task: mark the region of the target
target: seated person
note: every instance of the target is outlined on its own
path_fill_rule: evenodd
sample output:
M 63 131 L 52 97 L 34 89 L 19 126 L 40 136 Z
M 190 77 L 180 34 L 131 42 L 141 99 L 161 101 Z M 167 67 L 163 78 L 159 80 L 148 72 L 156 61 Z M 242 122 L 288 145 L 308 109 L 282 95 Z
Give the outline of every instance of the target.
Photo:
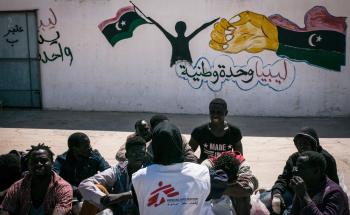
M 48 147 L 43 144 L 39 144 L 32 147 L 28 154 L 29 160 L 29 173 L 22 179 L 16 182 L 9 188 L 0 208 L 2 209 L 1 215 L 10 214 L 34 214 L 39 215 L 54 214 L 52 215 L 66 214 L 70 213 L 72 206 L 72 199 L 73 195 L 72 188 L 67 182 L 54 172 L 52 170 L 53 154 L 49 147 Z
M 127 136 L 126 141 L 127 143 L 128 139 L 138 136 L 142 138 L 147 142 L 151 140 L 151 136 L 152 136 L 150 127 L 146 120 L 137 120 L 135 124 L 135 132 Z M 126 159 L 125 154 L 126 152 L 125 147 L 126 143 L 124 143 L 119 149 L 117 153 L 116 154 L 116 160 L 120 162 L 124 162 Z
M 250 203 L 250 197 L 258 187 L 258 180 L 252 173 L 249 166 L 242 155 L 238 152 L 223 152 L 220 156 L 216 157 L 212 157 L 203 161 L 202 164 L 208 167 L 208 168 L 217 170 L 221 169 L 227 174 L 228 178 L 228 183 L 227 187 L 224 192 L 225 195 L 230 197 L 233 207 L 233 214 L 242 215 L 249 215 L 251 206 Z
M 320 153 L 313 151 L 305 151 L 300 154 L 297 159 L 295 168 L 293 168 L 293 175 L 290 181 L 290 185 L 295 194 L 292 205 L 291 214 L 294 215 L 319 215 L 323 214 L 332 215 L 349 215 L 349 205 L 347 196 L 339 185 L 328 178 L 326 174 L 326 165 L 327 165 L 325 157 Z
M 133 203 L 131 192 L 131 175 L 143 166 L 145 155 L 145 151 L 146 143 L 144 139 L 138 136 L 135 136 L 128 139 L 126 143 L 126 156 L 127 160 L 125 164 L 110 168 L 87 179 L 81 182 L 79 186 L 79 189 L 85 201 L 84 202 L 81 214 L 93 214 L 92 211 L 98 212 L 97 211 L 109 208 L 116 214 L 138 214 L 138 210 Z M 86 200 L 95 207 L 87 206 Z M 84 213 L 88 207 L 91 209 L 88 212 Z M 111 194 L 107 193 L 107 190 L 111 190 Z
M 5 196 L 8 188 L 15 182 L 20 179 L 21 179 L 21 164 L 20 157 L 11 153 L 7 153 L 9 154 L 0 155 L 0 204 Z
M 134 200 L 138 207 L 141 215 L 158 214 L 185 214 L 204 214 L 204 203 L 210 192 L 210 177 L 208 168 L 191 162 L 184 162 L 184 156 L 182 146 L 183 145 L 180 130 L 174 125 L 167 121 L 163 121 L 156 126 L 153 131 L 152 142 L 152 147 L 154 155 L 154 164 L 139 170 L 132 175 L 133 195 Z
M 296 164 L 297 159 L 300 154 L 305 151 L 315 151 L 321 153 L 324 157 L 326 161 L 327 165 L 326 170 L 326 175 L 332 180 L 337 183 L 339 183 L 337 172 L 336 162 L 332 155 L 331 155 L 324 149 L 320 145 L 317 133 L 313 128 L 304 127 L 295 136 L 293 140 L 298 152 L 293 153 L 288 159 L 281 175 L 279 175 L 277 180 L 273 186 L 271 190 L 261 194 L 261 199 L 270 211 L 278 214 L 283 213 L 283 209 L 287 209 L 290 208 L 294 194 L 293 190 L 290 186 L 290 181 L 293 176 L 292 172 L 293 168 Z
M 103 171 L 111 167 L 110 166 L 97 150 L 94 150 L 91 148 L 90 141 L 87 135 L 83 133 L 78 132 L 72 134 L 68 139 L 68 151 L 57 157 L 53 165 L 53 170 L 64 179 L 72 185 L 75 198 L 81 199 L 81 196 L 77 188 L 81 181 L 96 174 L 99 171 Z
M 241 142 L 242 137 L 240 129 L 232 125 L 225 121 L 225 117 L 228 113 L 226 101 L 220 98 L 215 98 L 209 103 L 210 122 L 200 126 L 194 129 L 191 134 L 191 138 L 189 144 L 194 152 L 196 151 L 199 145 L 201 151 L 200 156 L 199 163 L 206 159 L 213 156 L 214 157 L 219 156 L 222 152 L 231 151 L 238 151 L 243 155 L 242 143 Z

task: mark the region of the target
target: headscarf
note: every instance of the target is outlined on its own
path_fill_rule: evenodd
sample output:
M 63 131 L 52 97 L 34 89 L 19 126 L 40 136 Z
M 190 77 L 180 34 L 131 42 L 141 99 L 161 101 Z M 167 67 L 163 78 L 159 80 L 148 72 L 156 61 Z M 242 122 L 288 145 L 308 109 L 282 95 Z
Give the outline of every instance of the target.
M 167 165 L 184 162 L 184 156 L 182 144 L 182 139 L 180 131 L 177 127 L 168 121 L 163 121 L 154 128 L 152 140 L 152 146 L 154 157 L 154 163 L 157 164 Z

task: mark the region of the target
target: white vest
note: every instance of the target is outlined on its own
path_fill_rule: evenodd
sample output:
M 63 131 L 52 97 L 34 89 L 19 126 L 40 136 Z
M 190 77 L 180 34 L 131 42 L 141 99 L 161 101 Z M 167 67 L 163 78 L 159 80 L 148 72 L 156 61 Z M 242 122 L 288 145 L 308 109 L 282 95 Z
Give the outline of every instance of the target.
M 194 163 L 185 162 L 166 166 L 155 164 L 142 169 L 133 174 L 132 178 L 132 182 L 137 196 L 140 213 L 140 215 L 199 215 L 206 214 L 207 207 L 203 207 L 205 200 L 210 192 L 210 178 L 208 168 Z

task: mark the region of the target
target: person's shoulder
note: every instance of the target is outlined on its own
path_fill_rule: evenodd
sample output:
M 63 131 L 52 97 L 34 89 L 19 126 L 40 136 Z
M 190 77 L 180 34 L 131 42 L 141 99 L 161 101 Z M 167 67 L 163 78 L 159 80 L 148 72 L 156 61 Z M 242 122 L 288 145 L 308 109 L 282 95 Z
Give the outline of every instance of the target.
M 228 128 L 229 126 L 230 131 L 237 132 L 241 133 L 241 132 L 239 128 L 239 127 L 236 126 L 230 123 L 227 123 Z
M 340 185 L 339 185 L 335 182 L 329 178 L 327 176 L 326 183 L 325 192 L 328 193 L 338 192 L 345 193 L 343 190 Z
M 21 189 L 22 185 L 23 185 L 27 182 L 28 183 L 29 178 L 30 177 L 26 176 L 23 178 L 18 180 L 11 185 L 9 189 L 17 190 Z
M 64 153 L 57 156 L 55 161 L 63 161 L 67 160 L 67 157 L 68 151 L 64 152 Z
M 207 166 L 198 164 L 191 162 L 184 162 L 183 164 L 185 168 L 189 171 L 190 171 L 195 174 L 209 174 L 209 170 Z
M 128 141 L 128 140 L 137 136 L 137 134 L 135 132 L 130 134 L 126 137 L 126 141 Z
M 323 149 L 319 152 L 322 154 L 323 154 L 323 156 L 327 159 L 331 159 L 329 160 L 335 161 L 334 157 L 327 151 L 328 150 Z
M 288 158 L 288 160 L 293 160 L 294 161 L 295 159 L 295 162 L 298 157 L 299 157 L 300 153 L 299 152 L 295 152 L 291 154 Z
M 206 124 L 203 124 L 194 128 L 192 133 L 197 132 L 202 132 L 207 130 L 208 132 L 209 130 L 209 123 L 204 123 Z
M 98 161 L 102 161 L 100 160 L 104 159 L 100 153 L 97 149 L 93 149 L 89 158 L 90 159 Z
M 53 181 L 57 186 L 62 188 L 64 187 L 66 189 L 72 189 L 72 185 L 71 187 L 70 183 L 63 179 L 63 178 L 53 171 Z
M 139 170 L 132 174 L 132 180 L 138 180 L 136 179 L 144 176 L 145 176 L 152 165 L 148 166 L 144 168 L 139 169 Z

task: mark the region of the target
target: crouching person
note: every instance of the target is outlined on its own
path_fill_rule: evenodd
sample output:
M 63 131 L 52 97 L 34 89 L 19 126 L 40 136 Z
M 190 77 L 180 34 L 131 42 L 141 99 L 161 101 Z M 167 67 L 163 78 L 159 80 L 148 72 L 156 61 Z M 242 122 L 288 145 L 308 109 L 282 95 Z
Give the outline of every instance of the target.
M 127 161 L 122 165 L 118 165 L 115 167 L 110 168 L 87 179 L 81 182 L 79 186 L 79 190 L 83 197 L 84 201 L 80 214 L 88 215 L 91 214 L 95 214 L 100 211 L 106 214 L 108 210 L 113 214 L 124 215 L 131 215 L 138 214 L 138 210 L 133 201 L 131 191 L 131 175 L 142 167 L 145 159 L 146 143 L 144 139 L 138 136 L 136 136 L 128 139 L 126 143 L 126 154 L 125 154 Z
M 229 196 L 232 203 L 232 214 L 243 215 L 249 215 L 251 207 L 250 201 L 250 197 L 258 187 L 258 182 L 257 178 L 253 175 L 251 170 L 244 157 L 238 152 L 225 152 L 221 154 L 221 155 L 207 159 L 202 162 L 202 165 L 204 165 L 211 169 L 222 170 L 227 174 L 228 178 L 228 183 L 227 187 L 224 192 L 224 196 L 220 199 L 227 202 Z M 213 209 L 216 214 L 222 214 L 220 212 L 216 212 L 217 209 L 215 204 L 222 204 L 217 201 L 213 200 Z M 230 207 L 229 204 L 226 204 L 227 207 Z
M 53 158 L 53 154 L 49 147 L 41 144 L 32 147 L 28 154 L 29 160 L 29 173 L 22 179 L 16 182 L 9 188 L 1 206 L 2 211 L 0 215 L 11 214 L 28 214 L 45 215 L 49 214 L 58 215 L 68 214 L 72 208 L 72 203 L 73 193 L 71 185 L 54 172 L 52 170 Z

